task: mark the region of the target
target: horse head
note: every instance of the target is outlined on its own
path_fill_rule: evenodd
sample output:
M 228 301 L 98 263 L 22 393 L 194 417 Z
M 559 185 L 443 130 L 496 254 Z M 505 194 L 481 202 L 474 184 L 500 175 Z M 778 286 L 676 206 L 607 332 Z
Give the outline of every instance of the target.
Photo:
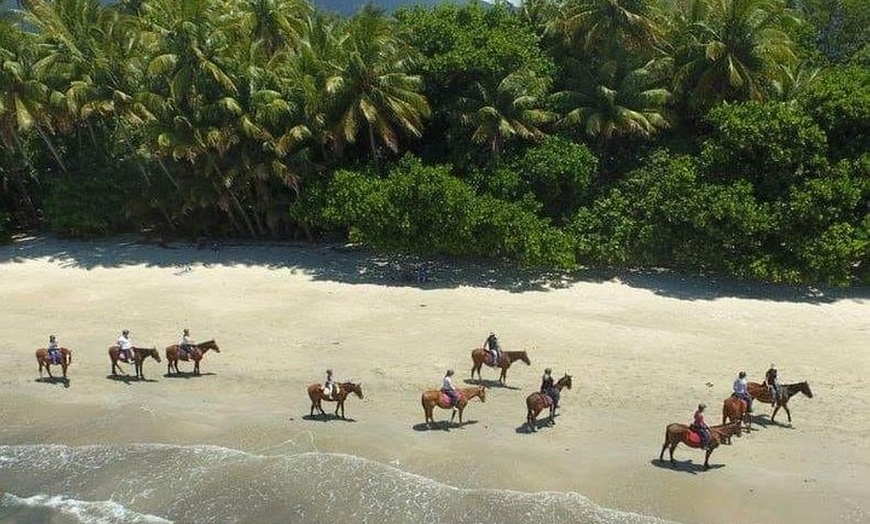
M 210 341 L 203 342 L 198 345 L 201 350 L 207 349 L 212 350 L 217 353 L 220 353 L 220 350 L 215 340 L 208 340 Z
M 797 384 L 798 390 L 809 398 L 813 398 L 813 394 L 807 381 L 804 381 Z
M 486 388 L 483 386 L 479 386 L 478 391 L 478 395 L 480 398 L 482 403 L 486 401 L 486 397 L 485 392 L 486 394 Z
M 526 351 L 522 351 L 519 359 L 528 365 L 532 365 L 531 364 L 530 360 Z
M 341 384 L 341 387 L 346 390 L 355 394 L 358 398 L 363 399 L 363 393 L 361 388 L 361 384 L 359 383 L 346 382 L 346 383 Z
M 560 385 L 570 390 L 572 387 L 572 377 L 566 373 L 563 377 L 558 380 L 557 385 Z
M 150 356 L 152 357 L 159 363 L 161 362 L 161 358 L 158 351 L 157 351 L 156 347 L 152 347 L 154 348 L 144 348 L 145 355 L 146 357 Z

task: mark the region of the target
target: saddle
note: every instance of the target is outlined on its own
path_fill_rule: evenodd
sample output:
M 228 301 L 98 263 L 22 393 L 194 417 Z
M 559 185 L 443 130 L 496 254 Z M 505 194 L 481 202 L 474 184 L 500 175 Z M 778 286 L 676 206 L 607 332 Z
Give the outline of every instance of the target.
M 491 352 L 485 350 L 484 358 L 484 362 L 487 366 L 492 367 L 499 367 L 500 361 L 503 357 L 502 353 L 499 354 L 499 359 L 494 359 Z
M 747 400 L 739 396 L 735 393 L 732 393 L 731 397 L 735 399 L 738 399 L 743 405 L 743 409 L 744 411 L 748 410 L 748 404 L 749 404 Z
M 61 351 L 57 350 L 57 351 L 47 351 L 48 360 L 50 364 L 58 365 L 62 363 L 62 355 Z
M 439 402 L 442 406 L 455 407 L 451 397 L 443 391 L 440 392 Z M 462 394 L 458 392 L 457 397 L 457 404 L 462 397 Z

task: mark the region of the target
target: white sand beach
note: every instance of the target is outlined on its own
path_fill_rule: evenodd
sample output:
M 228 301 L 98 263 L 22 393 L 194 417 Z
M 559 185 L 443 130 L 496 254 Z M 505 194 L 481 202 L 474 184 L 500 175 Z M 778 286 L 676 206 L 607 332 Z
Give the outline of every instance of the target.
M 745 284 L 667 273 L 587 273 L 563 279 L 470 262 L 432 261 L 430 283 L 407 282 L 389 259 L 341 246 L 225 245 L 217 251 L 179 244 L 167 249 L 124 238 L 90 243 L 29 237 L 0 248 L 0 444 L 7 446 L 57 444 L 72 446 L 137 443 L 176 445 L 206 444 L 262 454 L 285 449 L 353 455 L 461 489 L 578 493 L 602 507 L 686 523 L 870 523 L 870 292 L 866 289 L 832 291 Z M 697 403 L 708 403 L 708 418 L 717 423 L 737 372 L 743 369 L 758 383 L 771 361 L 777 364 L 783 383 L 808 381 L 815 396 L 791 398 L 792 426 L 782 410 L 771 425 L 769 406 L 757 404 L 755 431 L 713 452 L 710 471 L 701 471 L 703 452 L 678 446 L 676 470 L 658 460 L 667 423 L 688 422 Z M 506 388 L 494 384 L 498 371 L 484 367 L 487 402 L 470 403 L 464 428 L 424 429 L 420 392 L 438 387 L 446 368 L 455 368 L 459 386 L 470 380 L 471 350 L 482 344 L 490 329 L 498 333 L 504 349 L 527 349 L 532 365 L 516 363 L 508 371 Z M 127 327 L 136 346 L 164 348 L 176 341 L 185 326 L 197 340 L 215 339 L 222 351 L 205 355 L 201 377 L 167 377 L 166 362 L 146 361 L 144 382 L 111 379 L 107 349 Z M 530 435 L 524 431 L 526 395 L 537 389 L 544 367 L 573 375 L 574 389 L 564 392 L 557 424 Z M 345 406 L 349 420 L 310 420 L 306 385 L 323 380 L 326 368 L 334 368 L 337 379 L 361 382 L 365 399 L 350 398 Z M 74 351 L 68 385 L 40 381 L 34 353 L 52 333 Z M 0 488 L 21 498 L 40 492 L 37 478 L 25 490 L 6 485 Z M 436 410 L 436 420 L 448 419 L 450 411 Z

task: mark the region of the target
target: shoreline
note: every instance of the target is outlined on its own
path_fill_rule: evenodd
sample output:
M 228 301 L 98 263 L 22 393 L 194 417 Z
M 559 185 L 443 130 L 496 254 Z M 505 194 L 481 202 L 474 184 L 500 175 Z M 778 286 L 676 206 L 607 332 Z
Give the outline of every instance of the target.
M 122 241 L 80 243 L 40 239 L 0 247 L 0 318 L 9 319 L 0 329 L 0 401 L 0 444 L 102 444 L 141 442 L 181 445 L 212 444 L 250 452 L 295 443 L 293 449 L 351 454 L 456 487 L 581 494 L 602 507 L 690 523 L 747 522 L 856 522 L 870 515 L 870 470 L 866 380 L 870 306 L 864 289 L 823 291 L 707 281 L 673 274 L 547 282 L 545 278 L 464 261 L 464 266 L 437 265 L 434 282 L 419 285 L 391 278 L 390 258 L 325 246 L 225 246 L 216 253 L 183 246 L 171 250 Z M 695 471 L 704 455 L 679 445 L 677 471 L 657 462 L 664 427 L 671 422 L 687 422 L 697 401 L 707 402 L 713 423 L 738 369 L 757 381 L 770 361 L 778 363 L 785 382 L 809 379 L 815 398 L 795 397 L 792 402 L 793 428 L 769 424 L 713 452 L 710 472 Z M 508 372 L 508 388 L 490 387 L 486 403 L 470 403 L 463 430 L 423 431 L 419 394 L 437 386 L 446 367 L 456 368 L 458 385 L 465 386 L 471 365 L 469 354 L 492 328 L 499 333 L 505 349 L 528 349 L 533 366 L 516 363 Z M 164 348 L 187 326 L 199 340 L 217 338 L 222 351 L 203 360 L 203 376 L 189 379 L 165 378 L 165 363 L 146 362 L 144 383 L 110 380 L 106 349 L 124 325 L 133 332 L 134 344 Z M 563 393 L 557 425 L 530 435 L 521 432 L 525 396 L 535 388 L 544 367 L 574 375 L 574 390 Z M 361 381 L 366 398 L 347 400 L 346 411 L 354 422 L 306 420 L 309 407 L 304 387 L 320 380 L 327 366 L 336 370 L 337 379 Z M 75 351 L 68 388 L 38 382 L 33 352 L 51 331 Z M 759 405 L 757 418 L 763 422 L 770 409 Z M 484 381 L 496 379 L 495 370 L 484 368 Z M 450 411 L 435 411 L 436 420 L 445 420 Z M 78 422 L 64 415 L 74 408 Z

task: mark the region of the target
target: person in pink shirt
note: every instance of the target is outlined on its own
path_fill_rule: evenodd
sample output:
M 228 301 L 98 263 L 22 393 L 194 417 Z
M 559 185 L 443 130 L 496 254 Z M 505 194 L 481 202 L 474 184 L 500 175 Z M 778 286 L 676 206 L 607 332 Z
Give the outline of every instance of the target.
M 690 427 L 697 432 L 701 438 L 701 449 L 706 449 L 709 443 L 710 437 L 710 429 L 704 418 L 703 412 L 706 408 L 706 404 L 700 403 L 693 417 L 693 422 Z

